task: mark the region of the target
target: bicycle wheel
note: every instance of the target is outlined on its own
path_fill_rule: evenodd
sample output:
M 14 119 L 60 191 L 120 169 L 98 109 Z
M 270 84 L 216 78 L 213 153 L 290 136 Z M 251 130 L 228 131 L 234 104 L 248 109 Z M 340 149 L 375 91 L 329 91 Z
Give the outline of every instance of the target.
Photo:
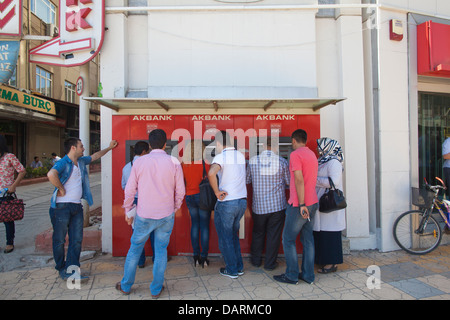
M 428 218 L 424 217 L 424 212 L 417 210 L 413 210 L 401 214 L 394 223 L 393 234 L 395 241 L 401 248 L 409 253 L 419 255 L 428 253 L 434 250 L 440 244 L 442 236 L 441 228 L 435 218 L 430 215 Z

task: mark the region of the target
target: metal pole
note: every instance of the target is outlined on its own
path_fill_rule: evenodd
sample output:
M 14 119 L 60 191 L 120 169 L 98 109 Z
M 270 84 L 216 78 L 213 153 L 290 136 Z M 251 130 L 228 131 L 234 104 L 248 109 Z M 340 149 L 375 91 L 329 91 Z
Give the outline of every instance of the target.
M 83 97 L 89 97 L 89 63 L 80 66 L 80 76 L 83 81 L 83 85 L 82 94 L 80 95 L 79 108 L 79 136 L 84 146 L 85 150 L 84 155 L 90 155 L 90 134 L 89 111 L 89 102 L 83 99 Z

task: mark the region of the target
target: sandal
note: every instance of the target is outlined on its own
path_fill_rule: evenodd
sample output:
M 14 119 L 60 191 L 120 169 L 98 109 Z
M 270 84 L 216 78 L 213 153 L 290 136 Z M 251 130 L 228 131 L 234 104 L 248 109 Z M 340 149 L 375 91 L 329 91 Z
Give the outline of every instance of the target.
M 326 274 L 328 273 L 332 273 L 337 271 L 337 265 L 333 265 L 333 266 L 329 268 L 324 268 L 324 267 L 317 269 L 318 273 Z
M 14 245 L 9 246 L 11 248 L 7 248 L 9 247 L 7 246 L 4 251 L 4 253 L 9 253 L 13 251 L 14 249 Z

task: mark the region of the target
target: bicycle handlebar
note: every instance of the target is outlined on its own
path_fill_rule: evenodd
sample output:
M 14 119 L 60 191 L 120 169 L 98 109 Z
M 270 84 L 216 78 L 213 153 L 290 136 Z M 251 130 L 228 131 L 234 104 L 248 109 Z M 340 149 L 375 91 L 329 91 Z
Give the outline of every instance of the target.
M 440 178 L 436 177 L 436 179 L 443 185 L 438 185 L 432 186 L 427 183 L 426 179 L 424 179 L 425 181 L 425 185 L 424 183 L 425 188 L 433 192 L 438 193 L 439 189 L 445 190 L 447 189 L 444 182 Z

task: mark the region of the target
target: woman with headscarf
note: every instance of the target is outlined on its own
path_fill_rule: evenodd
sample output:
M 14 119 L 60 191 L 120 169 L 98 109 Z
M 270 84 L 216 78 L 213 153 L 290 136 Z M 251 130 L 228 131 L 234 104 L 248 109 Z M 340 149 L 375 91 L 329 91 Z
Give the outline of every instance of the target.
M 342 240 L 342 230 L 346 229 L 345 209 L 322 214 L 318 209 L 315 219 L 313 228 L 315 245 L 315 263 L 322 266 L 318 270 L 319 273 L 328 273 L 337 271 L 337 265 L 343 263 Z M 332 181 L 337 189 L 343 190 L 342 176 L 344 156 L 341 147 L 337 141 L 329 138 L 321 138 L 317 140 L 319 157 L 318 161 L 319 163 L 316 191 L 319 199 L 326 191 L 330 186 L 329 177 Z

